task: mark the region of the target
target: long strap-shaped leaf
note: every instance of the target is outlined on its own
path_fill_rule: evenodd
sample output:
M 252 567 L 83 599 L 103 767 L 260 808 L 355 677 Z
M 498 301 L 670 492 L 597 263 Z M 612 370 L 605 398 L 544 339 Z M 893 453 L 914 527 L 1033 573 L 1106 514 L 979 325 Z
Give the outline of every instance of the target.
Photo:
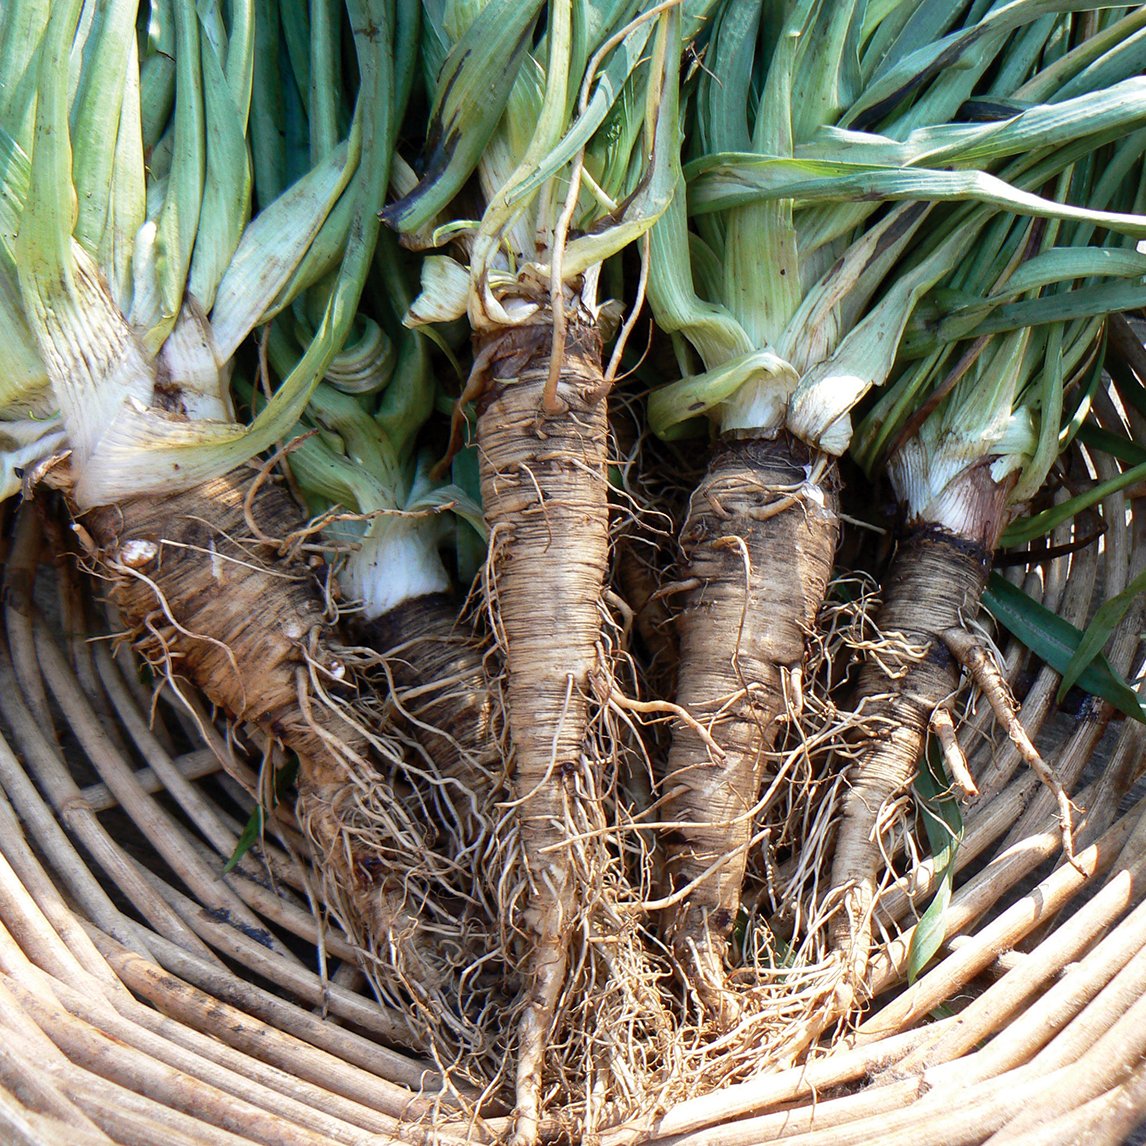
M 385 221 L 400 231 L 413 232 L 426 225 L 451 201 L 474 170 L 499 121 L 529 43 L 528 38 L 542 0 L 491 0 L 450 52 L 438 83 L 438 93 L 431 117 L 426 171 L 413 192 L 385 210 Z
M 1035 217 L 1089 222 L 1135 237 L 1146 236 L 1146 219 L 1139 215 L 1093 210 L 1048 199 L 1011 185 L 997 177 L 981 171 L 946 171 L 752 156 L 726 161 L 716 156 L 690 185 L 689 208 L 696 214 L 729 209 L 757 200 L 798 200 L 805 203 L 847 201 L 851 199 L 943 201 L 972 201 Z
M 23 210 L 15 250 L 22 297 L 66 427 L 78 470 L 82 473 L 94 455 L 106 429 L 126 402 L 150 403 L 154 378 L 141 346 L 107 292 L 93 260 L 72 239 L 73 188 L 72 153 L 68 121 L 69 55 L 80 10 L 79 0 L 69 0 L 54 6 L 39 62 L 36 124 L 27 203 Z
M 190 426 L 167 418 L 160 411 L 127 411 L 106 438 L 101 456 L 101 498 L 112 499 L 154 483 L 189 485 L 223 473 L 282 439 L 300 418 L 312 391 L 344 342 L 356 314 L 361 291 L 373 257 L 394 142 L 392 35 L 390 5 L 384 0 L 348 0 L 361 77 L 357 109 L 361 124 L 361 156 L 355 181 L 353 217 L 338 275 L 317 331 L 294 370 L 249 427 L 227 424 Z
M 994 618 L 1057 672 L 1065 674 L 1082 643 L 1083 634 L 1072 625 L 1031 598 L 997 574 L 992 575 L 982 601 Z M 1084 690 L 1105 700 L 1129 717 L 1146 723 L 1146 710 L 1135 691 L 1115 672 L 1105 657 L 1097 656 L 1077 676 L 1077 682 Z

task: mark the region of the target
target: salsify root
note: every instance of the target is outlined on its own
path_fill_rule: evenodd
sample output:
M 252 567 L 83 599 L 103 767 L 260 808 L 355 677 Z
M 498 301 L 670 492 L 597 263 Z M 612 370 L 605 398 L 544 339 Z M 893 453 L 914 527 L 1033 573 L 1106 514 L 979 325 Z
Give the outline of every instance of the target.
M 983 545 L 937 527 L 921 527 L 901 543 L 885 582 L 886 592 L 875 623 L 885 640 L 861 667 L 857 685 L 856 712 L 860 720 L 853 737 L 856 759 L 835 847 L 831 883 L 843 900 L 831 924 L 832 946 L 846 953 L 850 982 L 862 983 L 870 952 L 873 906 L 882 860 L 878 829 L 885 806 L 912 782 L 934 712 L 949 705 L 958 685 L 958 667 L 941 635 L 976 615 L 989 568 L 989 552 Z
M 951 707 L 959 682 L 960 665 L 967 668 L 1026 761 L 1054 793 L 1059 805 L 1066 856 L 1072 856 L 1070 804 L 1061 786 L 1039 756 L 1018 719 L 1016 706 L 990 652 L 969 628 L 977 616 L 1002 515 L 1000 489 L 986 499 L 1000 502 L 986 508 L 978 528 L 968 528 L 966 537 L 938 525 L 918 525 L 900 545 L 885 583 L 886 592 L 875 622 L 884 639 L 863 664 L 858 677 L 851 785 L 845 798 L 832 867 L 830 896 L 839 903 L 830 928 L 831 945 L 840 952 L 846 968 L 840 1003 L 847 1008 L 862 988 L 872 947 L 872 911 L 885 862 L 881 836 L 888 826 L 884 809 L 912 783 L 930 731 L 934 731 L 954 780 L 967 793 L 976 788 L 955 738 Z
M 516 1098 L 514 1142 L 531 1143 L 538 1137 L 544 1064 L 569 972 L 571 947 L 585 900 L 575 872 L 574 838 L 588 805 L 599 798 L 599 764 L 586 756 L 591 675 L 600 663 L 601 602 L 608 561 L 607 387 L 602 378 L 600 334 L 588 314 L 570 314 L 555 393 L 546 394 L 551 371 L 552 327 L 546 324 L 520 326 L 478 337 L 477 369 L 484 370 L 477 429 L 483 504 L 490 531 L 487 595 L 494 606 L 494 628 L 503 658 L 515 820 L 526 885 L 514 923 L 522 940 L 523 999 L 516 1035 Z
M 438 974 L 424 932 L 424 905 L 416 882 L 394 862 L 398 855 L 423 856 L 432 851 L 427 825 L 395 799 L 400 750 L 366 728 L 353 675 L 333 646 L 322 593 L 311 568 L 278 555 L 276 543 L 297 525 L 298 511 L 283 489 L 244 467 L 200 486 L 161 497 L 142 497 L 87 511 L 80 517 L 99 574 L 109 582 L 109 594 L 141 652 L 176 689 L 188 680 L 232 718 L 255 726 L 298 756 L 296 813 L 314 851 L 326 903 L 358 944 L 399 965 L 408 984 L 433 984 Z
M 510 795 L 501 744 L 499 715 L 493 702 L 480 640 L 458 614 L 457 600 L 445 592 L 414 597 L 367 621 L 347 617 L 346 630 L 357 645 L 364 677 L 388 700 L 386 720 L 403 726 L 418 743 L 424 761 L 416 778 L 426 817 L 436 825 L 438 885 L 434 889 L 438 901 L 452 904 L 453 917 L 435 921 L 433 940 L 448 971 L 439 990 L 447 1010 L 423 1012 L 427 1038 L 444 1070 L 454 1067 L 466 1081 L 484 1092 L 494 1088 L 504 1072 L 505 1046 L 503 1020 L 519 987 L 516 966 L 503 941 L 497 877 L 504 864 L 497 829 Z
M 838 529 L 834 463 L 783 432 L 775 440 L 729 436 L 721 440 L 704 480 L 695 492 L 681 537 L 678 704 L 696 721 L 676 726 L 668 762 L 662 816 L 671 896 L 666 929 L 684 977 L 704 1007 L 724 1027 L 734 1021 L 738 1007 L 724 980 L 728 937 L 737 918 L 755 807 L 780 723 L 790 708 L 798 708 L 807 635 L 812 629 L 829 581 Z

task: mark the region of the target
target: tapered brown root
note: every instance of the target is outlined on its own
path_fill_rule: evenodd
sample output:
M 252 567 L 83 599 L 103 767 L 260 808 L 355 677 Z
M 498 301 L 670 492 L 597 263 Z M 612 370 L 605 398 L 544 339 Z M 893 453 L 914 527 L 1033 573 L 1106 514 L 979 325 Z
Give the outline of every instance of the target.
M 575 806 L 585 795 L 581 786 L 591 673 L 597 663 L 601 626 L 599 607 L 607 564 L 608 530 L 606 428 L 606 389 L 601 376 L 601 336 L 587 319 L 571 317 L 555 397 L 560 413 L 544 414 L 541 397 L 549 374 L 552 332 L 549 326 L 527 326 L 488 336 L 477 357 L 487 365 L 489 378 L 479 409 L 478 430 L 483 504 L 491 532 L 489 573 L 504 661 L 516 813 L 528 885 L 519 925 L 524 941 L 525 1006 L 517 1031 L 517 1098 L 514 1143 L 535 1142 L 539 1127 L 543 1063 L 567 973 L 572 930 L 581 895 L 573 880 L 568 825 L 577 821 Z
M 445 965 L 441 993 L 449 996 L 450 1015 L 425 1013 L 427 1036 L 444 1067 L 454 1064 L 466 1081 L 485 1091 L 504 1071 L 503 1017 L 518 988 L 517 968 L 503 941 L 497 874 L 503 865 L 496 829 L 511 795 L 500 742 L 500 715 L 493 704 L 480 641 L 458 616 L 457 602 L 445 593 L 412 598 L 370 622 L 349 618 L 346 626 L 352 639 L 363 647 L 353 651 L 365 677 L 387 701 L 387 722 L 402 726 L 420 746 L 421 763 L 413 779 L 427 820 L 435 825 L 435 898 L 452 906 L 453 916 L 434 921 L 432 940 Z
M 449 594 L 437 593 L 410 599 L 379 617 L 365 622 L 351 620 L 347 627 L 352 638 L 370 650 L 370 659 L 362 663 L 365 675 L 389 701 L 395 711 L 390 718 L 402 724 L 420 744 L 429 763 L 423 774 L 427 786 L 438 790 L 441 807 L 435 818 L 453 832 L 450 851 L 455 862 L 466 867 L 475 877 L 467 895 L 484 901 L 488 888 L 477 878 L 500 806 L 511 798 L 501 742 L 500 714 L 493 701 L 480 640 L 458 616 L 457 603 Z M 491 920 L 497 913 L 489 903 Z
M 776 441 L 730 437 L 722 441 L 697 492 L 681 537 L 683 556 L 679 615 L 680 657 L 677 702 L 699 723 L 676 726 L 665 779 L 664 834 L 671 894 L 680 898 L 667 911 L 667 933 L 688 983 L 705 1007 L 726 1027 L 736 1017 L 735 1001 L 724 985 L 728 937 L 736 920 L 756 804 L 780 722 L 796 699 L 807 637 L 823 599 L 831 570 L 838 528 L 834 465 L 784 433 Z
M 853 739 L 856 756 L 851 787 L 846 795 L 832 869 L 832 894 L 842 896 L 841 908 L 831 922 L 831 944 L 845 955 L 850 990 L 856 990 L 863 981 L 871 948 L 872 910 L 882 864 L 880 833 L 885 808 L 912 783 L 934 713 L 944 709 L 958 686 L 958 667 L 942 635 L 976 617 L 989 566 L 989 550 L 935 526 L 917 530 L 900 546 L 888 577 L 885 598 L 875 622 L 887 642 L 863 664 L 858 678 L 856 711 L 860 721 Z
M 255 726 L 296 753 L 299 758 L 297 815 L 312 844 L 327 903 L 359 944 L 393 955 L 398 948 L 415 976 L 434 977 L 421 946 L 420 903 L 416 884 L 394 872 L 395 854 L 424 855 L 428 850 L 427 826 L 395 807 L 392 783 L 385 773 L 400 761 L 394 746 L 367 731 L 358 713 L 357 683 L 332 646 L 322 595 L 308 567 L 279 558 L 273 538 L 286 537 L 298 523 L 298 512 L 284 492 L 251 469 L 241 469 L 192 489 L 166 496 L 133 499 L 87 512 L 81 522 L 93 541 L 97 571 L 109 581 L 109 594 L 143 654 L 176 689 L 188 680 L 231 717 Z M 379 808 L 388 816 L 382 830 L 376 822 Z

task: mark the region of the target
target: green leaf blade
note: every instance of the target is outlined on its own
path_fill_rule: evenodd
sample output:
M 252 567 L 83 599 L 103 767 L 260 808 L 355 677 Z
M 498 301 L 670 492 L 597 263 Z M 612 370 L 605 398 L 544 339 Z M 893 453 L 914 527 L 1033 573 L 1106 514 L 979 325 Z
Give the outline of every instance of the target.
M 1140 594 L 1146 591 L 1146 571 L 1136 577 L 1127 588 L 1104 603 L 1097 611 L 1084 633 L 1065 671 L 1055 700 L 1060 703 L 1067 692 L 1080 678 L 1083 672 L 1090 666 Z
M 438 89 L 429 132 L 429 154 L 425 172 L 414 191 L 383 211 L 383 221 L 402 233 L 413 232 L 428 224 L 454 197 L 476 167 L 497 126 L 526 53 L 534 21 L 541 8 L 541 0 L 492 0 L 451 50 L 438 81 Z
M 937 885 L 934 897 L 914 929 L 908 953 L 907 971 L 908 983 L 914 983 L 946 939 L 946 915 L 952 897 L 957 853 L 964 831 L 963 817 L 956 797 L 931 745 L 916 779 L 914 786 L 931 851 Z
M 999 623 L 1050 667 L 1061 674 L 1066 672 L 1084 637 L 1078 629 L 994 572 L 983 596 L 983 604 Z M 1108 702 L 1128 717 L 1146 723 L 1146 709 L 1138 695 L 1102 656 L 1093 659 L 1078 675 L 1077 684 L 1087 692 Z

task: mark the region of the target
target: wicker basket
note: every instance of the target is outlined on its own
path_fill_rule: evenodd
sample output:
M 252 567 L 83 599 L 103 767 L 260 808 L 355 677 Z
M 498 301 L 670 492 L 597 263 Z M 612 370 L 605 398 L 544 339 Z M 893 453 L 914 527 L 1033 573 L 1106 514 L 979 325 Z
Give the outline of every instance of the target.
M 191 699 L 156 698 L 125 650 L 114 656 L 106 618 L 95 616 L 90 587 L 71 558 L 41 564 L 64 546 L 26 505 L 13 528 L 5 569 L 5 639 L 0 649 L 0 1140 L 13 1143 L 277 1144 L 487 1140 L 500 1126 L 429 1125 L 435 1074 L 427 1063 L 392 1049 L 396 1020 L 373 1001 L 339 933 L 319 926 L 289 822 L 228 874 L 223 873 L 253 806 L 248 795 L 220 766 L 254 782 L 254 766 Z M 907 989 L 901 987 L 914 904 L 927 902 L 927 874 L 885 902 L 886 943 L 877 961 L 878 997 L 853 1035 L 795 1069 L 767 1075 L 679 1105 L 650 1126 L 610 1131 L 607 1143 L 647 1140 L 693 1146 L 775 1141 L 806 1143 L 1122 1142 L 1146 1112 L 1146 804 L 1133 799 L 1146 729 L 1090 699 L 1073 721 L 1053 711 L 1058 678 L 1013 645 L 1006 656 L 1012 681 L 1022 680 L 1023 720 L 1044 746 L 1059 724 L 1060 747 L 1049 758 L 1081 807 L 1076 867 L 1061 863 L 1052 805 L 1012 750 L 987 741 L 985 713 L 966 730 L 983 796 L 969 809 L 946 945 L 930 971 Z M 1077 624 L 1146 564 L 1142 522 L 1116 494 L 1103 503 L 1104 543 L 1049 561 L 1024 586 Z M 1108 651 L 1115 668 L 1130 675 L 1139 670 L 1141 611 L 1134 608 Z M 1090 463 L 1101 478 L 1116 464 L 1099 456 Z

